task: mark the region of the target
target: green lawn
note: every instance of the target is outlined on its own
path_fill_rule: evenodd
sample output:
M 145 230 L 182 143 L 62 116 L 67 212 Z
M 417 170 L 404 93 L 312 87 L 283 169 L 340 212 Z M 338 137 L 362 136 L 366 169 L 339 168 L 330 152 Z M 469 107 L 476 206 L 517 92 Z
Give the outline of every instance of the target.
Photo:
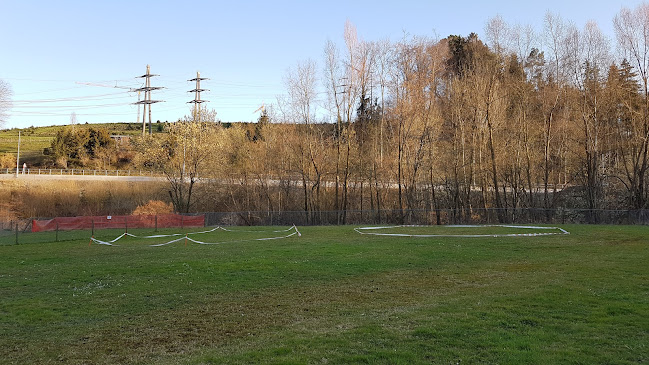
M 0 245 L 0 364 L 64 363 L 69 364 L 240 364 L 259 363 L 282 364 L 476 364 L 636 364 L 649 362 L 649 226 L 563 226 L 572 234 L 540 237 L 420 238 L 359 235 L 350 227 L 299 227 L 302 237 L 255 242 L 267 233 L 243 232 L 225 237 L 216 232 L 201 237 L 205 242 L 223 240 L 230 242 L 211 246 L 180 242 L 153 248 L 148 240 L 129 238 L 116 242 L 121 246 L 89 245 L 90 232 L 77 232 L 78 239 L 54 242 L 54 233 L 39 234 L 32 244 Z M 119 231 L 96 233 L 98 239 L 116 238 Z

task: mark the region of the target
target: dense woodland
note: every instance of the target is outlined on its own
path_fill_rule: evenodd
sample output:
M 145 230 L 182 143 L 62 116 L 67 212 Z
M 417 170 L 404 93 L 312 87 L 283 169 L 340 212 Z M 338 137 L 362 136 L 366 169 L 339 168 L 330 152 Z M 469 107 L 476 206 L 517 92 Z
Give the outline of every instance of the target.
M 96 131 L 67 151 L 62 143 L 64 131 L 52 145 L 52 163 L 103 166 L 126 162 L 140 168 L 163 171 L 167 179 L 165 194 L 179 212 L 232 210 L 237 211 L 303 211 L 311 223 L 322 221 L 322 212 L 336 211 L 336 222 L 346 223 L 348 211 L 392 211 L 404 217 L 412 210 L 447 211 L 469 216 L 480 210 L 491 209 L 501 222 L 511 221 L 518 208 L 533 208 L 546 213 L 562 208 L 641 210 L 649 207 L 649 6 L 643 5 L 635 9 L 624 9 L 613 18 L 616 39 L 608 39 L 593 22 L 580 29 L 551 12 L 545 16 L 544 28 L 540 33 L 522 25 L 509 26 L 499 16 L 488 21 L 482 38 L 475 34 L 434 39 L 414 37 L 395 42 L 362 42 L 352 24 L 345 24 L 343 49 L 328 41 L 320 67 L 314 59 L 301 62 L 285 74 L 286 94 L 271 108 L 264 110 L 256 123 L 220 123 L 213 111 L 201 109 L 177 122 L 165 125 L 163 133 L 133 138 L 126 151 Z

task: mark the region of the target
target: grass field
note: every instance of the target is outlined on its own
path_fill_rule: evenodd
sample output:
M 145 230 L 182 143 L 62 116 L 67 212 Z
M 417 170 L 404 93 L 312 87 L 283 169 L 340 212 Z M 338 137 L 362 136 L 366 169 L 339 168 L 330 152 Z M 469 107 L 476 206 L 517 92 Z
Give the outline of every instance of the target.
M 383 237 L 357 234 L 350 226 L 322 227 L 299 227 L 302 236 L 268 241 L 252 241 L 265 233 L 245 232 L 230 235 L 230 243 L 207 245 L 177 243 L 152 248 L 147 240 L 125 239 L 116 247 L 89 243 L 89 232 L 77 232 L 78 238 L 54 243 L 53 233 L 43 234 L 38 243 L 0 246 L 0 363 L 5 364 L 223 364 L 269 363 L 274 364 L 477 364 L 636 364 L 649 362 L 649 226 L 565 226 L 570 235 L 532 237 L 436 238 Z M 97 239 L 112 239 L 121 232 L 102 232 Z M 203 240 L 217 240 L 216 234 Z

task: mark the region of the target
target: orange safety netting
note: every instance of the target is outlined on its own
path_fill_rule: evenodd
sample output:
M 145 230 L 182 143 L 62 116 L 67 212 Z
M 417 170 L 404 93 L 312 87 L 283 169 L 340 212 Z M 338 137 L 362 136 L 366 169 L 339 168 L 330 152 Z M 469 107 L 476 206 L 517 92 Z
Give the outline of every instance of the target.
M 118 228 L 122 228 L 126 230 L 129 228 L 150 228 L 189 227 L 203 227 L 205 224 L 205 215 L 187 216 L 172 214 L 166 214 L 164 215 L 142 215 L 120 216 L 92 216 L 70 217 L 58 217 L 48 220 L 32 220 L 32 232 L 64 230 L 103 229 Z

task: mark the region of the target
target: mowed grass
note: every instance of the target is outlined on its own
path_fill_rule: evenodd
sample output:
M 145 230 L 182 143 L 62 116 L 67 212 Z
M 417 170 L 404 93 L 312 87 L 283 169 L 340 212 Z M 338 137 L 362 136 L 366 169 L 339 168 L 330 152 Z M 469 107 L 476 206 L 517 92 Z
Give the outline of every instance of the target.
M 323 227 L 298 227 L 303 236 L 267 241 L 253 241 L 259 234 L 241 232 L 241 239 L 213 246 L 179 242 L 157 248 L 134 239 L 117 243 L 121 246 L 89 245 L 89 232 L 71 241 L 0 246 L 0 363 L 133 364 L 238 364 L 259 363 L 282 364 L 457 364 L 490 363 L 563 364 L 633 364 L 649 362 L 649 227 L 637 226 L 563 226 L 571 235 L 528 237 L 437 238 L 388 237 L 360 235 L 349 226 Z M 115 238 L 119 232 L 103 232 L 97 238 Z

